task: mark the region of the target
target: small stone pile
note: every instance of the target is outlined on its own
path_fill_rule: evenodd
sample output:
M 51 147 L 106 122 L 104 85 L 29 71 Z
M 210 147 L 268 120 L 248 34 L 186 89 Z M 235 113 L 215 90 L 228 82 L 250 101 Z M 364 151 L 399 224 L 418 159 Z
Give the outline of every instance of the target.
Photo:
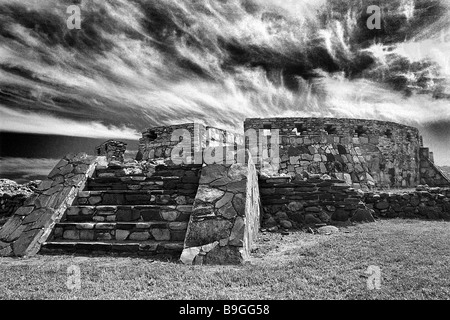
M 66 209 L 74 200 L 78 191 L 84 186 L 88 177 L 91 176 L 97 164 L 101 159 L 81 153 L 79 154 L 68 154 L 59 162 L 49 174 L 47 179 L 40 183 L 35 193 L 29 196 L 20 208 L 17 209 L 0 230 L 0 256 L 31 256 L 37 253 L 51 232 L 56 221 L 60 220 Z
M 7 179 L 0 179 L 0 226 L 2 226 L 11 215 L 21 206 L 22 206 L 25 200 L 34 193 L 40 181 L 32 181 L 25 184 L 18 184 L 17 182 Z
M 30 195 L 35 191 L 38 186 L 40 182 L 39 180 L 33 181 L 23 184 L 19 184 L 16 182 L 12 180 L 6 179 L 0 179 L 0 195 L 7 194 L 11 196 L 13 196 L 19 194 Z

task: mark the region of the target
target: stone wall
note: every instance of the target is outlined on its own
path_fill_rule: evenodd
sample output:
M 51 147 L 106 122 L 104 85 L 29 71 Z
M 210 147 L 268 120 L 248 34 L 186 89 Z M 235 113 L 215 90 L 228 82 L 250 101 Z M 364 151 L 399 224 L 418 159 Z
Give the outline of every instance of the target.
M 365 194 L 363 199 L 368 207 L 374 210 L 376 216 L 383 218 L 409 218 L 435 220 L 450 220 L 450 188 L 432 188 L 419 186 L 416 191 L 412 191 L 400 193 L 374 193 L 370 192 Z
M 425 184 L 431 187 L 450 186 L 450 180 L 434 163 L 432 152 L 429 151 L 429 148 L 420 148 L 420 180 L 421 184 L 425 185 Z
M 5 221 L 6 223 L 5 219 L 9 218 L 19 207 L 21 207 L 26 200 L 29 196 L 29 195 L 22 194 L 12 195 L 4 194 L 0 196 L 0 227 L 2 226 Z
M 259 197 L 256 168 L 250 159 L 248 164 L 235 164 L 231 165 L 217 164 L 205 166 L 202 171 L 200 183 L 186 235 L 181 261 L 187 264 L 241 264 L 249 258 L 251 246 L 260 226 L 259 219 L 260 214 Z
M 293 180 L 289 177 L 276 177 L 266 178 L 262 177 L 259 184 L 263 208 L 263 228 L 273 228 L 295 229 L 324 224 L 332 224 L 336 222 L 359 221 L 373 218 L 407 218 L 431 220 L 450 220 L 450 188 L 432 188 L 425 186 L 418 186 L 416 190 L 392 193 L 380 192 L 365 192 L 355 190 L 346 185 L 344 181 L 333 179 L 322 179 L 316 178 L 304 180 Z
M 124 152 L 125 154 L 127 144 L 124 143 L 119 141 L 113 140 L 109 140 L 96 147 L 96 150 L 97 156 L 106 156 L 107 161 L 109 162 L 114 161 L 123 162 L 124 160 Z
M 209 157 L 208 148 L 212 148 L 220 146 L 227 148 L 224 154 L 225 159 L 227 151 L 236 152 L 238 147 L 243 145 L 243 139 L 241 135 L 212 127 L 208 127 L 194 123 L 189 123 L 177 125 L 151 128 L 143 132 L 143 136 L 140 140 L 139 149 L 137 160 L 162 159 L 179 161 L 175 164 L 192 164 L 213 163 L 204 157 Z M 219 159 L 218 163 L 225 163 Z
M 286 229 L 295 228 L 301 228 L 318 224 L 329 224 L 331 220 L 340 221 L 347 221 L 352 218 L 357 209 L 362 197 L 362 193 L 351 188 L 342 180 L 328 178 L 324 179 L 317 177 L 309 178 L 305 180 L 297 176 L 294 180 L 289 177 L 260 177 L 259 186 L 264 213 L 263 220 L 263 225 L 265 228 L 282 227 Z
M 279 130 L 278 144 L 280 161 L 278 170 L 270 173 L 274 175 L 283 174 L 295 175 L 304 172 L 325 174 L 342 173 L 345 180 L 356 188 L 368 189 L 376 187 L 411 187 L 419 184 L 419 158 L 420 139 L 418 129 L 390 122 L 354 119 L 316 118 L 269 118 L 267 119 L 245 119 L 245 131 L 252 129 L 265 131 L 264 135 L 270 136 L 270 130 Z
M 123 241 L 146 241 L 150 240 L 163 241 L 184 241 L 185 235 L 185 231 L 187 227 L 187 221 L 170 221 L 157 223 L 153 222 L 139 222 L 130 228 L 130 224 L 122 221 L 115 223 L 114 219 L 111 223 L 102 223 L 101 228 L 95 227 L 95 223 L 90 222 L 82 223 L 65 223 L 63 227 L 56 227 L 53 232 L 52 236 L 52 241 L 58 240 L 87 241 L 106 241 L 110 240 Z M 106 218 L 114 216 L 114 213 L 104 211 L 96 213 Z M 136 214 L 134 217 L 138 219 L 142 216 Z M 172 214 L 169 218 L 177 216 L 173 214 L 173 209 Z M 85 217 L 89 217 L 90 213 L 86 213 Z M 93 220 L 97 222 L 100 220 Z
M 180 142 L 180 138 L 174 139 L 172 138 L 172 134 L 178 130 L 187 130 L 191 136 L 192 142 L 194 139 L 194 135 L 198 132 L 194 132 L 194 123 L 187 123 L 178 125 L 150 128 L 142 133 L 142 137 L 139 141 L 139 145 L 138 160 L 159 159 L 170 159 L 172 151 Z M 200 151 L 206 145 L 200 145 L 198 146 L 192 146 L 191 153 Z M 204 140 L 199 137 L 195 137 L 200 141 Z
M 5 224 L 0 230 L 0 256 L 30 256 L 36 254 L 49 236 L 54 226 L 61 218 L 68 206 L 71 206 L 79 190 L 83 189 L 87 180 L 93 173 L 98 162 L 101 161 L 106 161 L 105 157 L 94 157 L 83 154 L 76 155 L 68 155 L 61 160 L 50 173 L 47 179 L 40 183 L 36 193 L 27 199 L 24 203 Z
M 0 179 L 0 228 L 8 220 L 19 207 L 21 207 L 28 197 L 30 197 L 35 191 L 38 185 L 41 181 L 38 180 L 29 182 L 24 184 L 18 184 L 17 182 L 7 179 Z

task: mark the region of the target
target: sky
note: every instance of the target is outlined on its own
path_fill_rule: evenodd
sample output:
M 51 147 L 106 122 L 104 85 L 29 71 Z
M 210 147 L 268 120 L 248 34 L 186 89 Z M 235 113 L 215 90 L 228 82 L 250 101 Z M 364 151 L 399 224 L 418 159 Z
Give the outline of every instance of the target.
M 393 121 L 418 127 L 424 137 L 425 144 L 433 150 L 437 165 L 450 165 L 450 0 L 233 0 L 213 1 L 153 0 L 74 1 L 60 0 L 0 0 L 0 175 L 23 180 L 40 177 L 72 146 L 74 150 L 92 152 L 95 145 L 109 138 L 128 140 L 130 154 L 137 149 L 137 140 L 145 128 L 193 121 L 230 130 L 241 130 L 245 117 L 308 116 L 362 118 Z M 81 30 L 67 28 L 67 7 L 75 3 L 79 6 L 81 14 Z M 365 23 L 371 14 L 366 12 L 369 5 L 378 5 L 381 9 L 381 29 L 369 29 Z

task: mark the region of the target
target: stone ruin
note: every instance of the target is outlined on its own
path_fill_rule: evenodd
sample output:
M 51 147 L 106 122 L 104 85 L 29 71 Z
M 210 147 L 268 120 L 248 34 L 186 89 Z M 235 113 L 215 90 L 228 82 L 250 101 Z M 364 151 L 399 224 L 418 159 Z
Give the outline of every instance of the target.
M 125 161 L 124 160 L 124 152 L 125 154 L 127 144 L 124 143 L 119 141 L 113 140 L 109 140 L 96 147 L 96 152 L 97 156 L 106 156 L 107 161 L 110 162 L 116 161 L 121 162 Z
M 31 256 L 38 253 L 74 253 L 159 256 L 178 259 L 187 264 L 239 264 L 249 259 L 252 244 L 260 228 L 272 230 L 299 229 L 347 222 L 372 221 L 376 218 L 391 218 L 395 217 L 450 220 L 450 181 L 434 163 L 432 153 L 424 147 L 418 129 L 390 122 L 353 119 L 301 118 L 245 119 L 243 134 L 239 134 L 192 123 L 147 129 L 143 134 L 135 161 L 124 160 L 126 144 L 111 139 L 96 148 L 96 156 L 69 154 L 61 160 L 34 192 L 14 213 L 0 230 L 0 256 Z M 404 192 L 389 193 L 389 188 L 404 189 Z

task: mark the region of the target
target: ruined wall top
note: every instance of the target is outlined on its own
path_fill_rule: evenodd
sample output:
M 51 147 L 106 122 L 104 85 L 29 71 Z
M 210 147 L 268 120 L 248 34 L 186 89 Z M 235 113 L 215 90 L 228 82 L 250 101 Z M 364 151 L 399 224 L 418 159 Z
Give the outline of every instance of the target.
M 360 119 L 332 118 L 250 118 L 245 120 L 244 127 L 247 132 L 252 129 L 263 133 L 268 139 L 276 136 L 275 140 L 270 143 L 279 145 L 278 154 L 279 162 L 274 169 L 267 165 L 267 174 L 286 174 L 293 175 L 305 172 L 331 175 L 344 179 L 351 185 L 356 188 L 387 187 L 415 187 L 419 182 L 419 152 L 421 141 L 418 128 L 387 121 Z
M 320 134 L 320 132 L 326 132 L 329 134 L 343 135 L 356 134 L 361 136 L 362 134 L 388 135 L 392 134 L 394 129 L 398 132 L 410 133 L 411 137 L 419 139 L 419 131 L 417 128 L 389 121 L 363 119 L 343 118 L 294 117 L 290 118 L 247 118 L 244 123 L 245 130 L 250 129 L 280 129 L 280 134 L 296 129 L 298 133 L 305 132 L 309 134 Z
M 96 155 L 99 156 L 106 156 L 107 160 L 110 161 L 116 161 L 123 162 L 124 160 L 124 154 L 126 150 L 127 144 L 123 142 L 115 140 L 109 140 L 96 147 Z
M 202 158 L 202 151 L 209 147 L 222 146 L 230 146 L 243 145 L 243 135 L 213 127 L 204 125 L 197 123 L 185 123 L 176 125 L 153 127 L 144 131 L 142 137 L 139 141 L 139 152 L 136 160 L 161 159 L 170 159 L 174 156 L 178 158 L 185 158 L 186 162 L 191 162 L 187 159 L 193 158 L 196 155 L 200 154 L 200 158 Z

